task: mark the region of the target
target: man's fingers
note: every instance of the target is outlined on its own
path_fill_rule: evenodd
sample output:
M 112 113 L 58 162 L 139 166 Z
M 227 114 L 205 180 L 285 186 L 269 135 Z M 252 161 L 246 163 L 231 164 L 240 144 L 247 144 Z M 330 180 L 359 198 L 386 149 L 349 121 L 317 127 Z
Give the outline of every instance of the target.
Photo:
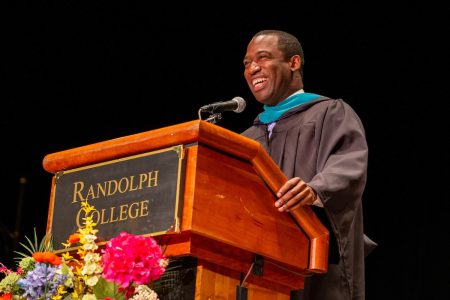
M 281 187 L 277 193 L 278 198 L 279 197 L 282 197 L 284 194 L 290 190 L 300 182 L 301 182 L 301 179 L 298 177 L 294 177 L 289 180 Z
M 278 211 L 289 211 L 293 207 L 299 205 L 307 205 L 312 204 L 315 199 L 315 196 L 310 187 L 306 186 L 296 186 L 292 189 L 288 191 L 285 195 L 275 202 L 275 206 L 278 207 Z

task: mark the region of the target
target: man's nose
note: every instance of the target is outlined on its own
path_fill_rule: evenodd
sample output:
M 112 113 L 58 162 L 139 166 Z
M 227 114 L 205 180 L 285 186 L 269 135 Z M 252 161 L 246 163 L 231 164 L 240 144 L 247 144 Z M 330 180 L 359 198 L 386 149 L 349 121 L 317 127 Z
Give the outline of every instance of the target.
M 261 70 L 260 66 L 256 62 L 252 62 L 250 66 L 250 73 L 253 74 Z

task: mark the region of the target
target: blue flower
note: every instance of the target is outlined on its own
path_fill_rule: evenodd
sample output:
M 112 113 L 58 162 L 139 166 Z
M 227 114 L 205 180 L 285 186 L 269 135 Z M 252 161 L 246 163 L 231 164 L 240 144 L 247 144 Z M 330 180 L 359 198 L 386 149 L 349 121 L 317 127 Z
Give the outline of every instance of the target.
M 61 266 L 54 266 L 44 263 L 36 263 L 35 269 L 27 273 L 26 277 L 18 281 L 20 288 L 25 292 L 21 295 L 29 300 L 33 300 L 42 299 L 50 300 L 51 297 L 55 295 L 57 291 L 57 287 L 64 282 L 68 275 L 60 273 Z

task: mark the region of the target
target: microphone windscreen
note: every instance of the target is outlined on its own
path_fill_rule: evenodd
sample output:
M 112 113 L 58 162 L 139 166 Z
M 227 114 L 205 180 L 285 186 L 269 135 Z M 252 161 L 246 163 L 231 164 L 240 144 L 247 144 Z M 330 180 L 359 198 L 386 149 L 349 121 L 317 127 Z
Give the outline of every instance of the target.
M 238 103 L 238 107 L 232 111 L 234 111 L 234 112 L 238 113 L 242 112 L 245 108 L 246 106 L 246 102 L 243 98 L 238 96 L 239 97 L 235 97 L 232 99 Z

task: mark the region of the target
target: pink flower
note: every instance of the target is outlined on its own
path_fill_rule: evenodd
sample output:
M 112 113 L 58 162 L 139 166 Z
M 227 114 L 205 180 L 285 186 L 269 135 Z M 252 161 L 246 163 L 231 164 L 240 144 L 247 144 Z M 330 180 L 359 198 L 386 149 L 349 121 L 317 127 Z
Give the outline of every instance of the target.
M 167 265 L 167 261 L 163 256 L 160 248 L 156 241 L 150 236 L 145 236 L 129 234 L 125 232 L 121 232 L 118 236 L 106 243 L 105 247 L 102 251 L 102 255 L 103 277 L 108 280 L 114 282 L 124 288 L 127 288 L 131 283 L 142 284 L 146 284 L 159 278 L 164 272 Z

